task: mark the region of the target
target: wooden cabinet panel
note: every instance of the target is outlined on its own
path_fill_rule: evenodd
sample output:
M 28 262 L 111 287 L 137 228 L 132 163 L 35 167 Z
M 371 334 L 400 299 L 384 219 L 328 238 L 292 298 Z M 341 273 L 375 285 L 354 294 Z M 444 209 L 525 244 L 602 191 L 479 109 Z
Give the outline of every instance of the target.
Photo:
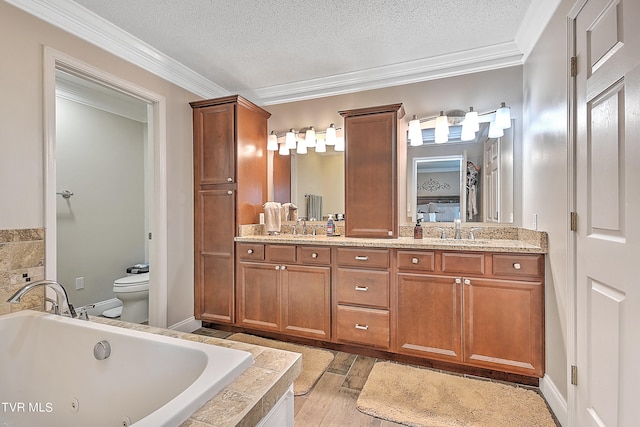
M 397 352 L 405 354 L 423 356 L 435 359 L 451 361 L 462 361 L 462 298 L 461 279 L 450 277 L 403 273 L 397 275 L 398 304 L 397 309 Z
M 494 275 L 501 276 L 510 276 L 520 278 L 534 277 L 532 278 L 542 277 L 544 274 L 544 256 L 535 254 L 534 255 L 498 254 L 494 254 L 492 257 L 492 271 Z
M 389 308 L 389 272 L 385 271 L 365 270 L 338 268 L 336 274 L 336 302 L 340 304 L 346 304 L 384 308 Z
M 283 263 L 296 263 L 296 247 L 288 245 L 266 245 L 265 250 L 265 260 L 270 262 Z
M 365 237 L 394 238 L 398 236 L 397 145 L 398 120 L 405 114 L 401 104 L 383 106 L 338 112 L 344 117 L 345 151 L 345 236 L 350 237 Z M 375 207 L 374 214 L 370 208 Z
M 281 298 L 280 273 L 280 266 L 270 264 L 248 263 L 239 263 L 238 274 L 238 323 L 243 326 L 254 327 L 265 330 L 277 331 L 281 330 Z
M 521 282 L 492 279 L 466 278 L 464 282 L 464 323 L 465 361 L 474 363 L 474 365 L 528 375 L 542 376 L 544 369 L 543 287 L 541 282 Z
M 404 271 L 431 272 L 435 270 L 435 252 L 429 251 L 411 251 L 397 250 L 397 265 L 399 270 Z
M 228 104 L 215 105 L 193 110 L 194 139 L 194 178 L 197 185 L 211 185 L 235 183 L 235 167 L 236 163 L 235 159 L 236 147 L 234 135 L 235 123 L 235 111 L 234 104 Z
M 237 252 L 238 258 L 243 260 L 247 260 L 264 261 L 264 244 L 252 243 L 240 243 L 237 248 Z
M 389 348 L 390 337 L 389 314 L 389 310 L 382 310 L 338 305 L 337 308 L 337 341 L 353 342 L 381 348 Z
M 349 248 L 337 248 L 337 264 L 340 266 L 348 266 L 360 268 L 388 268 L 389 266 L 390 251 L 386 249 Z
M 471 274 L 482 275 L 485 271 L 485 255 L 481 253 L 475 253 L 443 252 L 441 257 L 442 259 L 441 271 L 447 273 Z
M 303 264 L 314 264 L 327 265 L 331 264 L 331 249 L 328 247 L 320 247 L 298 246 L 297 250 L 298 252 L 298 261 Z
M 331 271 L 330 267 L 316 267 L 289 265 L 282 271 L 283 315 L 282 330 L 288 334 L 305 337 L 325 340 L 330 338 Z
M 195 275 L 194 288 L 194 306 L 195 316 L 200 319 L 228 323 L 234 323 L 234 249 L 233 234 L 235 217 L 234 212 L 235 201 L 232 189 L 201 191 L 197 193 L 195 203 L 195 238 L 194 271 Z

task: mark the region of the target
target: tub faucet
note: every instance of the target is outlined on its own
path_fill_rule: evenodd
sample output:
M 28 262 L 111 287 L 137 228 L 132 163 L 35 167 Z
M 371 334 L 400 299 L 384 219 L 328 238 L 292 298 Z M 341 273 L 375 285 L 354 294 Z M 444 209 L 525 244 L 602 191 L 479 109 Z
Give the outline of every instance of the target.
M 6 301 L 10 303 L 19 303 L 24 295 L 32 289 L 40 287 L 51 287 L 54 291 L 56 295 L 55 303 L 53 303 L 53 313 L 59 315 L 68 315 L 68 316 L 76 319 L 77 315 L 73 306 L 70 302 L 65 288 L 58 282 L 50 280 L 45 280 L 29 283 L 21 288 L 12 296 Z

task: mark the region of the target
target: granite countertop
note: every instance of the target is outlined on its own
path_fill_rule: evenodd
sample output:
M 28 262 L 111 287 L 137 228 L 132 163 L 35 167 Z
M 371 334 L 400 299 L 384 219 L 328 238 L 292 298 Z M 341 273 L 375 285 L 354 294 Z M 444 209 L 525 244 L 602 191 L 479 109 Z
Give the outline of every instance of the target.
M 307 245 L 317 245 L 349 247 L 391 248 L 469 251 L 523 253 L 533 253 L 544 254 L 548 252 L 547 245 L 547 233 L 514 227 L 490 227 L 476 231 L 476 239 L 461 239 L 429 237 L 441 233 L 432 227 L 424 227 L 425 236 L 422 240 L 407 236 L 407 230 L 401 229 L 401 236 L 395 239 L 346 237 L 342 235 L 329 237 L 321 233 L 315 236 L 311 235 L 295 235 L 285 232 L 275 236 L 263 234 L 259 226 L 248 226 L 248 228 L 241 231 L 240 236 L 235 238 L 235 242 L 258 243 L 273 243 Z M 463 228 L 463 235 L 467 237 L 469 228 Z M 453 229 L 447 231 L 448 237 L 453 235 Z
M 90 321 L 121 327 L 214 345 L 247 351 L 253 354 L 254 363 L 237 378 L 195 412 L 190 418 L 182 423 L 180 427 L 226 427 L 255 426 L 274 406 L 301 372 L 302 368 L 301 354 L 227 340 L 166 329 L 92 316 Z

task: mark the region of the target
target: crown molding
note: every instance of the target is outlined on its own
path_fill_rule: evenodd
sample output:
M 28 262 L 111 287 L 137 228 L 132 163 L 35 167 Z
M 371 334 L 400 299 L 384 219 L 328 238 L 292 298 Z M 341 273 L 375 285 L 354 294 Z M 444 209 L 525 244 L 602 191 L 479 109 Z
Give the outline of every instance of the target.
M 4 0 L 22 10 L 70 33 L 96 46 L 183 88 L 203 98 L 212 98 L 229 95 L 228 91 L 123 30 L 76 3 L 71 1 L 55 2 L 44 0 Z
M 269 105 L 303 100 L 413 83 L 514 66 L 522 64 L 522 53 L 514 42 L 509 42 L 500 44 L 402 63 L 297 82 L 271 86 L 258 89 L 254 92 L 257 98 L 261 99 L 264 105 Z
M 521 24 L 516 33 L 515 38 L 515 42 L 520 50 L 523 52 L 523 63 L 528 57 L 536 43 L 559 6 L 562 0 L 534 0 L 530 5 Z
M 419 82 L 514 66 L 522 65 L 562 0 L 533 0 L 516 35 L 515 41 L 423 59 L 319 78 L 243 91 L 242 95 L 260 105 L 270 105 L 356 92 Z M 231 95 L 225 89 L 76 3 L 69 1 L 51 3 L 46 0 L 4 0 L 20 9 L 68 32 L 205 99 Z

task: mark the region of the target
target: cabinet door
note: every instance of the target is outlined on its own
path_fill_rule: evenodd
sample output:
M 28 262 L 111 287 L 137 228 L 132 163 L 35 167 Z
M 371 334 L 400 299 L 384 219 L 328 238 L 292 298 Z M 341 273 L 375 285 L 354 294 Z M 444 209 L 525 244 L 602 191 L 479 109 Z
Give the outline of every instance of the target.
M 279 331 L 281 323 L 281 295 L 280 276 L 281 266 L 277 264 L 246 263 L 241 261 L 238 265 L 238 324 L 249 327 L 272 331 Z
M 330 305 L 331 276 L 330 267 L 316 267 L 288 265 L 285 270 L 281 270 L 283 299 L 283 332 L 293 335 L 326 340 L 330 338 L 330 320 L 331 316 Z
M 435 359 L 454 361 L 462 361 L 462 348 L 461 344 L 462 334 L 462 299 L 461 280 L 453 277 L 399 273 L 397 277 L 397 293 L 398 297 L 397 318 L 397 352 L 405 354 L 423 356 Z
M 194 309 L 196 318 L 200 320 L 228 323 L 234 323 L 234 244 L 235 198 L 233 190 L 227 189 L 201 191 L 197 193 L 195 203 L 195 255 Z
M 543 293 L 542 282 L 525 282 L 468 278 L 463 278 L 464 303 L 465 351 L 464 360 L 478 366 L 521 374 L 541 376 L 544 368 Z
M 396 136 L 397 130 L 398 106 L 394 106 L 395 110 L 377 111 L 361 115 L 357 112 L 340 112 L 345 118 L 345 236 L 350 237 L 378 237 L 382 238 L 397 237 L 398 230 L 397 193 L 397 145 Z
M 235 152 L 236 148 L 234 131 L 235 123 L 235 104 L 223 104 L 213 106 L 193 109 L 194 137 L 194 175 L 195 185 L 211 185 L 235 182 Z

